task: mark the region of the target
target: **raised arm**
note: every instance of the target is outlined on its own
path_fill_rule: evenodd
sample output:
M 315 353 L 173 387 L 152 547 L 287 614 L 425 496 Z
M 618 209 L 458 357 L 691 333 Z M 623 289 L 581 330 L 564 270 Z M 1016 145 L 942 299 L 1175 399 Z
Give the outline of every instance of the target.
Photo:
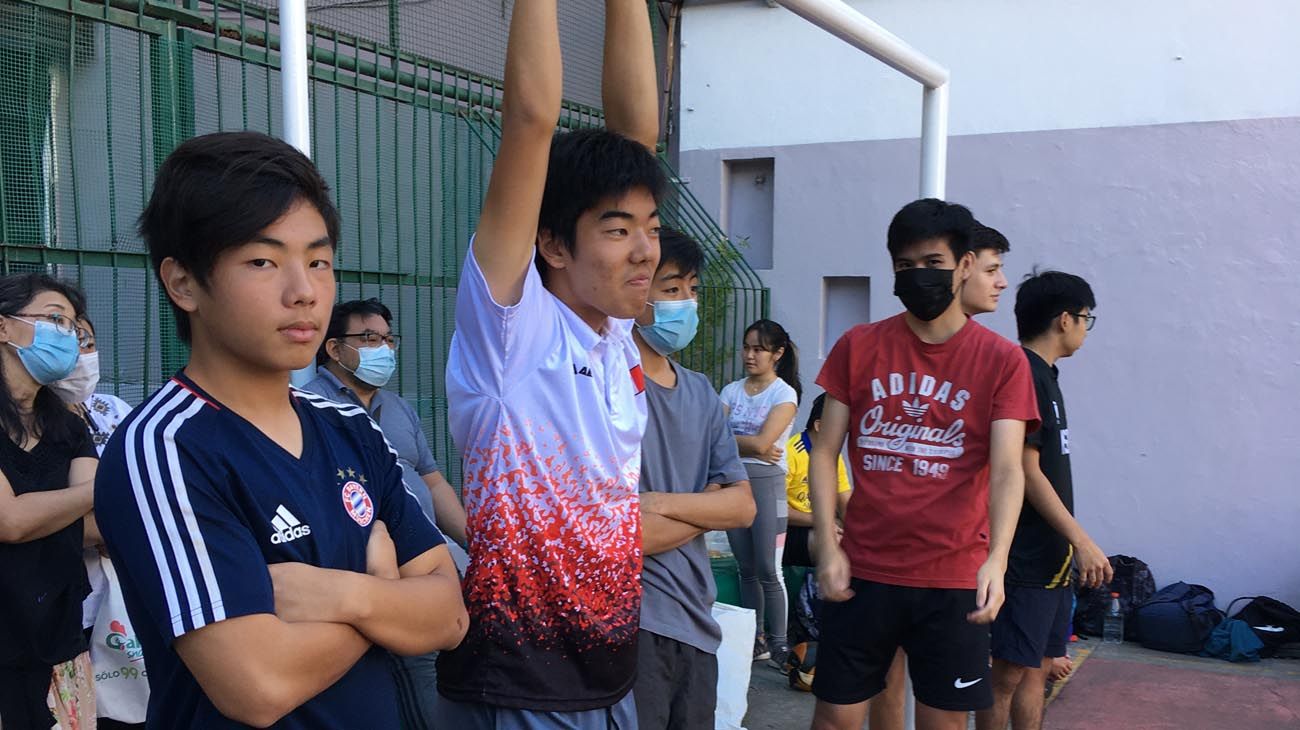
M 1014 535 L 1024 497 L 1024 475 L 1022 456 L 1025 433 L 1025 421 L 1001 419 L 992 422 L 989 457 L 989 556 L 977 573 L 976 610 L 969 615 L 969 620 L 975 623 L 990 623 L 995 619 L 1005 598 L 1003 582 L 1010 548 Z
M 69 470 L 70 487 L 53 491 L 33 492 L 16 495 L 10 482 L 4 474 L 0 472 L 0 543 L 22 543 L 45 537 L 65 528 L 91 511 L 93 504 L 93 488 L 97 459 L 83 457 L 72 460 Z
M 521 297 L 525 275 L 534 258 L 540 208 L 545 185 L 551 140 L 558 120 L 562 98 L 562 72 L 555 0 L 516 0 L 513 10 L 506 59 L 501 142 L 482 209 L 473 251 L 494 300 L 505 307 L 517 303 Z
M 654 151 L 659 135 L 659 99 L 654 52 L 648 9 L 645 0 L 606 0 L 606 16 L 602 87 L 602 96 L 607 128 L 639 142 Z

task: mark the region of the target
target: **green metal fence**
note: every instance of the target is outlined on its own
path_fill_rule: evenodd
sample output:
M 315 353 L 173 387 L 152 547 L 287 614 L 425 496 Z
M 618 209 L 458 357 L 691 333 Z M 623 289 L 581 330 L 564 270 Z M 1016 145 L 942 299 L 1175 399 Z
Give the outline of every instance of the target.
M 135 231 L 135 219 L 149 195 L 155 168 L 179 142 L 197 134 L 246 128 L 276 134 L 281 131 L 278 44 L 274 11 L 237 0 L 189 0 L 182 5 L 142 0 L 0 0 L 0 268 L 5 272 L 40 269 L 82 283 L 97 328 L 105 386 L 135 404 L 184 364 L 187 350 L 174 338 L 169 309 L 151 274 L 147 254 Z M 416 406 L 433 449 L 457 484 L 460 470 L 447 429 L 443 374 L 453 326 L 455 286 L 488 180 L 499 135 L 500 82 L 316 24 L 309 28 L 312 156 L 333 189 L 343 223 L 337 266 L 340 299 L 377 296 L 393 309 L 404 342 L 393 387 Z M 698 236 L 710 254 L 703 298 L 706 326 L 698 344 L 682 357 L 720 383 L 738 376 L 736 352 L 744 325 L 767 311 L 766 291 L 697 202 L 679 185 L 665 208 L 665 220 Z M 574 128 L 602 124 L 600 110 L 566 102 L 560 126 Z

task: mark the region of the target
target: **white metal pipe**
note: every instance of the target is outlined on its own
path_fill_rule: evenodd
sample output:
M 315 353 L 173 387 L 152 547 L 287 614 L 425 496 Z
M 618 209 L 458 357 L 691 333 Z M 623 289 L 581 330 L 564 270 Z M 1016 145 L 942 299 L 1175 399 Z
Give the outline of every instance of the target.
M 307 156 L 311 157 L 310 116 L 308 85 L 306 15 L 305 0 L 279 0 L 279 24 L 281 71 L 283 139 Z M 299 388 L 315 378 L 315 367 L 311 365 L 291 373 L 291 382 Z
M 856 10 L 839 0 L 776 0 L 793 12 L 911 78 L 929 87 L 943 86 L 949 81 L 948 70 Z
M 925 87 L 923 93 L 921 147 L 920 198 L 945 198 L 947 157 L 948 127 L 948 100 L 949 84 L 944 84 L 936 87 Z
M 945 194 L 948 126 L 948 70 L 864 15 L 840 0 L 777 0 L 780 4 L 801 17 L 918 82 L 924 86 L 922 114 L 920 181 L 920 196 L 943 198 Z
M 948 70 L 840 0 L 777 0 L 781 5 L 819 27 L 923 85 L 920 178 L 920 197 L 943 198 L 945 194 L 947 155 L 949 74 Z M 905 681 L 906 698 L 904 723 L 907 730 L 915 729 L 915 702 L 909 673 Z
M 279 25 L 281 69 L 283 125 L 283 136 L 286 141 L 310 157 L 311 152 L 309 99 L 308 92 L 306 15 L 305 0 L 279 0 Z

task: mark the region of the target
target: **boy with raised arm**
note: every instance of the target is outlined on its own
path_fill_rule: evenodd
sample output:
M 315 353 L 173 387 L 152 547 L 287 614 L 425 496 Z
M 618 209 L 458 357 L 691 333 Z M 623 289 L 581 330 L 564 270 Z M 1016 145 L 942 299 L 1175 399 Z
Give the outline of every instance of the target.
M 516 0 L 506 60 L 501 143 L 478 228 L 462 271 L 447 378 L 451 430 L 464 456 L 464 491 L 470 561 L 463 583 L 472 625 L 463 645 L 438 660 L 439 720 L 447 728 L 634 728 L 637 722 L 633 697 L 641 596 L 641 522 L 637 492 L 646 415 L 645 383 L 630 320 L 643 312 L 659 256 L 658 200 L 665 183 L 652 150 L 658 135 L 656 79 L 648 14 L 642 0 L 607 0 L 603 91 L 608 129 L 554 134 L 561 107 L 561 64 L 555 0 Z

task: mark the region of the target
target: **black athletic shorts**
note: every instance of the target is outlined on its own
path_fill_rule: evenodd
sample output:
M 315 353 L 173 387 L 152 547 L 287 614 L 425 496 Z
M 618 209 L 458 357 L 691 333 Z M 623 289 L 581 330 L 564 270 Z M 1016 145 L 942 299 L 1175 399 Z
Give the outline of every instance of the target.
M 1043 659 L 1064 656 L 1066 652 L 1067 633 L 1072 607 L 1072 591 L 1070 587 L 1049 588 L 1024 587 L 1008 585 L 1006 589 L 1006 600 L 992 627 L 992 656 L 997 659 L 1027 667 L 1040 668 Z
M 991 708 L 993 700 L 989 677 L 989 626 L 969 623 L 965 616 L 975 609 L 975 590 L 902 587 L 855 579 L 850 582 L 855 595 L 845 603 L 822 602 L 821 633 L 813 692 L 818 699 L 835 704 L 856 704 L 869 699 L 884 689 L 886 676 L 898 647 L 905 649 L 916 699 L 928 706 L 953 712 Z

